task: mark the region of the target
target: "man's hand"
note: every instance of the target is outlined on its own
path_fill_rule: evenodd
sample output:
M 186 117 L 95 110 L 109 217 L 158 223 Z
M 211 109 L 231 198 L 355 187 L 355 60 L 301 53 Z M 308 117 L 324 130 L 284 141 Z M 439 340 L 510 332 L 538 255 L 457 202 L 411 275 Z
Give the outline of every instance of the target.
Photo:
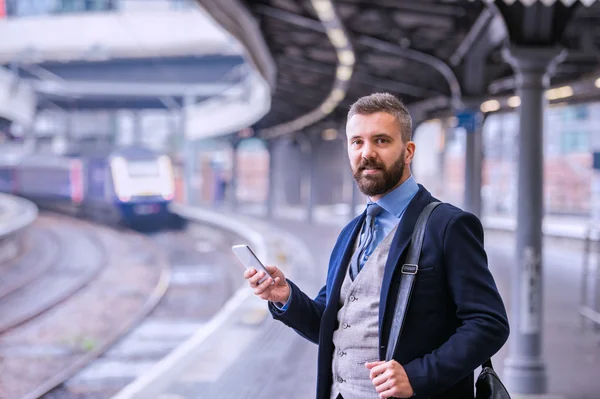
M 283 273 L 276 266 L 265 266 L 269 274 L 275 279 L 268 278 L 260 284 L 257 283 L 265 276 L 264 271 L 257 272 L 257 270 L 252 268 L 245 271 L 244 276 L 250 287 L 254 289 L 254 294 L 262 299 L 273 302 L 286 303 L 290 295 L 290 287 Z
M 386 362 L 382 361 L 370 362 L 365 363 L 365 367 L 370 370 L 370 378 L 378 394 L 381 399 L 390 398 L 409 398 L 413 396 L 414 392 L 403 366 L 394 360 Z

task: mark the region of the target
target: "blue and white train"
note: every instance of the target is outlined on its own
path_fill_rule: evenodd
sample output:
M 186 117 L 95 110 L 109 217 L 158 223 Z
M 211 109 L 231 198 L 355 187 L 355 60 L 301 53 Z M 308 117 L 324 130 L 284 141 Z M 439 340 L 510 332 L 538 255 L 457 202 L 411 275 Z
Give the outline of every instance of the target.
M 132 227 L 169 227 L 176 219 L 168 210 L 169 203 L 173 200 L 175 187 L 172 163 L 169 157 L 141 147 L 130 147 L 103 151 L 99 149 L 62 156 L 35 154 L 24 155 L 13 157 L 0 157 L 0 191 L 28 198 L 44 209 L 54 210 L 110 224 L 117 224 Z

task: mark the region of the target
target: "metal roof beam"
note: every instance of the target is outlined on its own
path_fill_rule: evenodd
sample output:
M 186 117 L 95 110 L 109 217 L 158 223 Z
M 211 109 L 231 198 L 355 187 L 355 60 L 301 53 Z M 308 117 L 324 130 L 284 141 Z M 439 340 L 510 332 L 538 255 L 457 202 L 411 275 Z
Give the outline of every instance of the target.
M 366 36 L 362 36 L 357 40 L 361 44 L 381 51 L 393 54 L 419 62 L 430 66 L 437 70 L 446 80 L 449 86 L 451 93 L 453 106 L 457 108 L 461 107 L 462 98 L 461 87 L 455 74 L 449 66 L 443 61 L 431 55 L 412 49 L 407 48 L 382 40 Z
M 467 34 L 454 53 L 450 58 L 450 64 L 453 66 L 458 66 L 464 57 L 481 37 L 483 32 L 491 26 L 491 22 L 494 18 L 493 12 L 488 8 L 484 8 L 479 16 Z M 495 18 L 502 18 L 498 16 Z
M 413 85 L 388 78 L 378 76 L 364 72 L 355 71 L 352 78 L 354 81 L 373 86 L 382 89 L 391 90 L 400 93 L 416 97 L 424 98 L 434 96 L 445 95 L 445 93 L 424 88 Z M 279 62 L 291 68 L 297 68 L 326 75 L 332 74 L 332 68 L 325 67 L 324 65 L 304 59 L 300 59 L 301 62 L 294 62 L 287 58 L 281 57 Z
M 429 15 L 460 17 L 465 16 L 465 10 L 460 7 L 455 7 L 451 5 L 446 5 L 429 2 L 423 2 L 411 0 L 404 1 L 394 0 L 371 0 L 372 4 L 377 7 L 387 7 L 395 9 L 415 13 L 419 13 Z
M 326 32 L 325 28 L 320 21 L 309 18 L 290 12 L 279 9 L 274 7 L 263 5 L 259 5 L 254 8 L 254 11 L 262 15 L 270 17 L 301 27 L 320 32 Z
M 372 75 L 367 73 L 359 72 L 355 72 L 354 76 L 358 82 L 376 87 L 380 89 L 389 90 L 408 95 L 421 98 L 425 98 L 434 96 L 445 95 L 445 93 L 434 91 L 420 87 L 390 79 Z
M 61 82 L 49 81 L 27 80 L 37 92 L 45 94 L 72 96 L 90 96 L 125 97 L 129 96 L 134 97 L 174 97 L 187 95 L 191 95 L 207 97 L 220 94 L 232 87 L 232 83 L 208 83 L 192 85 L 186 84 L 124 83 L 123 82 L 101 83 L 86 81 L 65 81 Z

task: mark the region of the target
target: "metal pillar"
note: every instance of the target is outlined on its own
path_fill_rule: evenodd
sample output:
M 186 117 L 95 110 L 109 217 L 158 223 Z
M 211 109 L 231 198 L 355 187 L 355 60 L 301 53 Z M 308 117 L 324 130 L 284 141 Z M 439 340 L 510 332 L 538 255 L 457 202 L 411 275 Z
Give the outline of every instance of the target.
M 237 189 L 238 185 L 238 150 L 241 140 L 236 137 L 232 142 L 233 153 L 232 156 L 232 165 L 230 189 L 230 201 L 232 210 L 236 211 L 238 207 Z
M 24 139 L 24 146 L 27 152 L 34 152 L 37 148 L 37 139 L 36 124 L 39 111 L 37 109 L 30 123 L 28 126 L 24 127 L 24 131 L 23 135 Z
M 317 153 L 320 137 L 316 135 L 312 135 L 306 134 L 306 140 L 308 143 L 308 151 L 306 151 L 305 160 L 307 163 L 305 170 L 308 170 L 307 199 L 307 208 L 306 219 L 307 223 L 313 223 L 314 219 L 314 209 L 316 204 L 317 182 L 318 169 L 317 164 Z
M 114 111 L 110 113 L 110 130 L 108 140 L 107 140 L 112 146 L 116 146 L 118 142 L 117 138 L 119 135 L 120 128 L 119 117 L 118 111 Z
M 65 130 L 64 137 L 66 141 L 68 141 L 72 140 L 75 136 L 74 129 L 75 131 L 75 118 L 74 111 L 72 110 L 68 110 L 65 114 Z
M 439 197 L 443 198 L 445 196 L 446 168 L 446 149 L 449 137 L 449 130 L 453 129 L 450 125 L 448 118 L 442 120 L 439 146 L 438 159 L 438 176 L 436 189 L 436 193 Z
M 310 224 L 313 223 L 314 217 L 315 186 L 316 174 L 316 168 L 314 164 L 314 150 L 310 145 L 308 150 L 303 155 L 303 161 L 304 165 L 303 170 L 306 171 L 302 176 L 305 195 L 306 205 L 306 222 Z
M 464 199 L 463 203 L 466 210 L 479 217 L 481 216 L 481 210 L 482 202 L 481 198 L 483 157 L 482 122 L 482 116 L 478 109 L 469 110 L 464 113 L 469 116 L 465 125 L 466 135 L 465 174 Z M 479 97 L 486 92 L 485 66 L 486 64 L 485 60 L 491 49 L 488 40 L 481 40 L 475 44 L 469 53 L 465 58 L 465 68 L 463 73 L 464 81 L 464 92 L 470 96 L 474 96 Z
M 186 203 L 191 206 L 196 205 L 197 201 L 197 188 L 195 172 L 196 170 L 196 143 L 193 141 L 188 141 L 182 151 L 184 157 L 184 161 L 186 196 Z
M 306 223 L 313 223 L 315 197 L 316 195 L 315 187 L 316 174 L 317 174 L 315 162 L 315 144 L 310 140 L 310 136 L 301 132 L 297 132 L 296 139 L 300 147 L 301 155 L 301 169 L 302 173 L 301 178 L 301 191 L 300 193 L 301 201 L 306 201 Z
M 514 47 L 509 49 L 505 48 L 503 54 L 515 71 L 517 83 L 517 91 L 521 98 L 518 166 L 518 188 L 516 250 L 516 260 L 512 283 L 512 326 L 509 355 L 505 362 L 505 383 L 510 391 L 517 394 L 544 394 L 547 389 L 546 367 L 542 355 L 542 306 L 543 302 L 542 281 L 542 230 L 543 208 L 543 129 L 544 91 L 548 87 L 551 70 L 560 53 L 559 49 Z
M 195 167 L 196 155 L 195 146 L 191 144 L 186 146 L 187 117 L 188 107 L 193 106 L 194 98 L 190 96 L 185 96 L 183 99 L 183 105 L 180 111 L 180 117 L 179 130 L 175 140 L 174 146 L 176 149 L 175 153 L 184 160 L 183 165 L 184 185 L 185 197 L 187 204 L 193 205 L 196 201 Z
M 483 157 L 482 146 L 482 124 L 479 122 L 480 118 L 478 113 L 474 116 L 476 120 L 474 131 L 467 130 L 466 139 L 465 174 L 464 206 L 467 211 L 479 217 L 481 216 L 481 197 Z
M 132 140 L 134 145 L 140 145 L 143 143 L 142 136 L 143 133 L 142 128 L 142 116 L 140 111 L 134 111 L 132 116 L 133 122 L 133 140 Z
M 350 166 L 347 160 L 346 172 L 344 175 L 344 196 L 349 202 L 348 219 L 349 221 L 353 220 L 356 216 L 356 210 L 358 203 L 360 194 L 353 176 L 352 170 Z M 347 152 L 348 148 L 346 139 L 344 142 L 345 151 Z
M 266 215 L 269 219 L 273 218 L 275 202 L 274 198 L 275 194 L 275 150 L 276 140 L 272 139 L 267 141 L 267 147 L 269 155 L 269 168 L 268 185 L 268 189 L 266 205 Z

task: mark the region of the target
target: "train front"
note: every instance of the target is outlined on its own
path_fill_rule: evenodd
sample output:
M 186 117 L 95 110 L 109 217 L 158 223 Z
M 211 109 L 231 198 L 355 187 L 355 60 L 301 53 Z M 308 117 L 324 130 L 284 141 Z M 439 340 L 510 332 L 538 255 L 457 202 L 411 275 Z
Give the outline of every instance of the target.
M 163 227 L 169 225 L 171 216 L 168 207 L 169 203 L 173 200 L 175 187 L 172 163 L 169 157 L 148 152 L 140 153 L 130 153 L 124 152 L 110 156 L 110 166 L 115 202 L 121 213 L 121 220 L 125 225 L 139 227 Z

